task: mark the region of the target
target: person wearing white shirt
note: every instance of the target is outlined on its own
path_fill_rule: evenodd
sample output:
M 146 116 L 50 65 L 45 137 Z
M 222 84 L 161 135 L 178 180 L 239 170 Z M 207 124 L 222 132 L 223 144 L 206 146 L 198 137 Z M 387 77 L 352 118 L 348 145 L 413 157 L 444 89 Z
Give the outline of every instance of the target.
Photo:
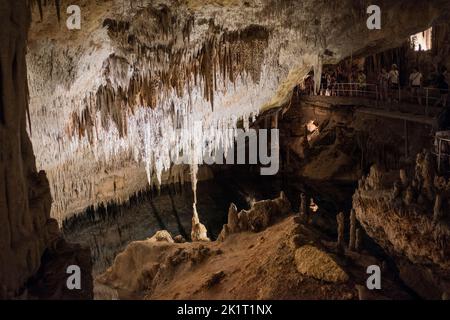
M 391 96 L 393 97 L 397 96 L 399 88 L 399 73 L 398 68 L 396 64 L 393 64 L 391 69 L 389 73 L 389 81 L 391 92 Z
M 417 97 L 417 100 L 419 104 L 421 104 L 420 89 L 421 91 L 422 84 L 422 80 L 423 76 L 422 75 L 418 70 L 417 68 L 414 68 L 409 78 L 409 83 L 411 88 L 411 92 L 412 98 Z

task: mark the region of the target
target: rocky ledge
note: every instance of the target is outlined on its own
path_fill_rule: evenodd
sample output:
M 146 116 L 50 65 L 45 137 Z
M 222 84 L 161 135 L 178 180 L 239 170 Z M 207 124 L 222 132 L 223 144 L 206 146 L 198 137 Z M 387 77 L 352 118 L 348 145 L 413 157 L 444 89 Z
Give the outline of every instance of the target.
M 400 276 L 404 282 L 424 298 L 439 299 L 447 296 L 450 291 L 450 218 L 448 214 L 449 206 L 450 182 L 437 173 L 432 156 L 429 152 L 424 151 L 417 156 L 415 168 L 410 174 L 405 170 L 393 172 L 385 172 L 377 167 L 372 167 L 368 176 L 359 180 L 359 186 L 353 198 L 353 204 L 357 218 L 369 236 L 373 239 L 385 250 L 393 256 L 399 271 Z

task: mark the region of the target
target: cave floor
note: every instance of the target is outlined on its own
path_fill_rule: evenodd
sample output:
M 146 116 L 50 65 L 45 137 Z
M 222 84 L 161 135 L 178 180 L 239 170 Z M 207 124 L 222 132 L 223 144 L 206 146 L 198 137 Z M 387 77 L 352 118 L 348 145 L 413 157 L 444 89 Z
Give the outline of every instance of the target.
M 410 299 L 409 295 L 395 279 L 389 270 L 384 270 L 383 291 L 374 294 L 360 290 L 367 278 L 366 269 L 368 265 L 381 263 L 367 251 L 357 252 L 348 251 L 344 254 L 338 254 L 333 240 L 323 235 L 312 225 L 301 223 L 293 216 L 288 216 L 260 233 L 246 232 L 232 234 L 224 241 L 184 243 L 153 242 L 149 240 L 135 242 L 116 258 L 115 264 L 96 280 L 96 297 L 100 299 L 113 297 L 121 299 L 227 299 L 393 299 Z M 313 246 L 319 251 L 303 258 L 311 265 L 311 269 L 323 270 L 314 275 L 298 273 L 295 256 L 297 249 Z M 333 260 L 349 277 L 348 281 L 329 281 L 330 278 L 339 277 L 335 273 L 340 270 L 315 268 L 325 264 L 322 255 Z

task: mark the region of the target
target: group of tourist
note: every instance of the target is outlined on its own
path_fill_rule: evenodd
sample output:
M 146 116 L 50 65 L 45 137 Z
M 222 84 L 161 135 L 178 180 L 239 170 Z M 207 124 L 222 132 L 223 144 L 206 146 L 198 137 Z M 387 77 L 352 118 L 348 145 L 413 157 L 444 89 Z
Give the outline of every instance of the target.
M 390 101 L 398 101 L 399 97 L 400 81 L 400 75 L 398 67 L 396 64 L 393 64 L 389 72 L 388 72 L 386 68 L 382 68 L 382 69 L 378 76 L 378 87 L 379 89 L 378 94 L 378 98 L 383 101 L 389 100 Z
M 319 95 L 334 96 L 365 96 L 377 93 L 376 98 L 382 101 L 395 102 L 399 102 L 403 95 L 400 83 L 400 72 L 397 64 L 392 64 L 391 69 L 382 68 L 377 77 L 377 90 L 368 87 L 366 74 L 363 70 L 353 67 L 349 70 L 339 65 L 333 69 L 326 69 L 321 76 L 321 83 Z M 428 88 L 424 91 L 424 76 L 417 67 L 413 68 L 408 80 L 407 90 L 409 91 L 410 102 L 421 104 L 427 96 L 430 104 L 436 106 L 447 106 L 450 78 L 447 68 L 443 66 L 435 78 L 433 88 Z M 312 71 L 305 79 L 302 88 L 303 93 L 311 95 L 315 94 L 314 74 Z
M 349 70 L 339 65 L 334 69 L 326 69 L 321 76 L 321 83 L 319 95 L 334 96 L 363 96 L 367 89 L 367 77 L 364 70 L 354 67 Z M 315 96 L 314 73 L 310 72 L 304 80 L 302 87 L 302 93 Z
M 400 98 L 400 80 L 399 82 L 400 74 L 397 65 L 393 64 L 389 72 L 383 67 L 378 76 L 379 99 L 383 101 L 389 100 L 390 101 L 398 101 Z M 436 98 L 434 106 L 442 105 L 443 107 L 447 107 L 447 99 L 449 91 L 449 83 L 450 78 L 446 66 L 441 67 L 437 76 L 434 82 L 434 88 L 429 88 L 426 90 L 432 90 L 427 93 L 430 100 Z M 418 101 L 416 102 L 421 105 L 426 94 L 424 94 L 423 81 L 424 77 L 417 67 L 414 67 L 408 79 L 408 86 L 412 102 Z M 435 96 L 438 92 L 438 97 Z
M 337 95 L 355 96 L 362 95 L 366 88 L 367 77 L 363 70 L 355 68 L 355 67 L 350 70 L 352 71 L 346 71 L 344 67 L 339 66 L 334 70 L 328 69 L 322 74 L 320 95 L 334 96 Z

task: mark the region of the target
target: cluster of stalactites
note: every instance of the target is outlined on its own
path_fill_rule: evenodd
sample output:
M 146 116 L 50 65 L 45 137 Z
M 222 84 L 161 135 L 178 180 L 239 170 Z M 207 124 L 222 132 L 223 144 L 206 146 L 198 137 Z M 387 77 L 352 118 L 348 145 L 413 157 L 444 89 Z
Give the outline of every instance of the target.
M 258 105 L 250 106 L 238 111 L 242 113 L 231 114 L 222 109 L 217 109 L 215 113 L 208 109 L 203 114 L 199 111 L 206 106 L 195 107 L 194 112 L 189 112 L 188 107 L 177 100 L 176 104 L 164 106 L 156 109 L 146 108 L 139 108 L 125 118 L 128 131 L 126 136 L 121 135 L 116 125 L 110 120 L 106 131 L 100 124 L 101 120 L 100 111 L 95 117 L 97 124 L 91 126 L 100 130 L 92 130 L 92 134 L 80 137 L 73 137 L 66 148 L 81 155 L 89 151 L 93 153 L 94 157 L 91 161 L 96 161 L 91 171 L 76 172 L 75 168 L 79 165 L 75 162 L 80 158 L 74 154 L 62 165 L 49 171 L 53 197 L 55 201 L 53 205 L 53 215 L 62 219 L 67 209 L 71 207 L 72 199 L 79 197 L 86 199 L 88 203 L 96 203 L 98 194 L 96 177 L 99 171 L 105 170 L 113 172 L 122 166 L 126 167 L 135 164 L 144 167 L 147 174 L 147 181 L 151 187 L 158 187 L 163 183 L 171 183 L 163 178 L 163 173 L 172 171 L 174 164 L 192 165 L 191 180 L 195 193 L 197 166 L 204 163 L 204 156 L 215 158 L 217 151 L 226 153 L 234 143 L 238 121 L 243 118 L 243 126 L 248 129 L 251 121 L 255 120 L 258 113 Z M 183 183 L 186 179 L 182 170 L 173 174 L 173 182 Z M 119 189 L 113 200 L 119 203 L 123 202 L 127 197 Z M 91 168 L 92 164 L 85 164 L 85 168 Z
M 153 108 L 147 103 L 130 103 L 130 96 L 140 97 L 143 91 L 148 93 L 150 89 L 142 89 L 150 83 L 142 75 L 122 68 L 130 64 L 123 59 L 111 56 L 107 69 L 113 81 L 104 83 L 101 89 L 83 99 L 66 98 L 62 94 L 53 103 L 55 108 L 45 108 L 38 115 L 47 124 L 39 127 L 39 143 L 47 150 L 39 153 L 39 167 L 49 172 L 53 171 L 76 172 L 79 177 L 75 179 L 81 183 L 75 185 L 61 183 L 58 172 L 51 173 L 49 178 L 52 186 L 52 195 L 55 200 L 51 215 L 63 217 L 71 206 L 72 199 L 80 197 L 87 198 L 86 202 L 94 205 L 105 200 L 96 198 L 95 181 L 84 179 L 84 175 L 95 177 L 106 169 L 110 172 L 114 172 L 115 168 L 108 168 L 114 163 L 120 164 L 131 159 L 136 165 L 146 169 L 148 180 L 151 185 L 159 185 L 162 180 L 162 174 L 170 169 L 178 155 L 188 156 L 193 153 L 197 163 L 202 163 L 205 152 L 214 157 L 215 150 L 222 148 L 226 150 L 234 143 L 234 130 L 241 118 L 245 128 L 256 117 L 261 106 L 270 99 L 278 86 L 278 80 L 273 71 L 274 65 L 270 63 L 262 63 L 260 74 L 261 82 L 255 84 L 246 72 L 237 74 L 232 83 L 222 77 L 217 78 L 217 86 L 228 90 L 215 90 L 214 97 L 216 108 L 212 111 L 209 101 L 204 98 L 204 89 L 200 86 L 188 87 L 188 83 L 184 84 L 183 92 L 190 92 L 189 97 L 179 95 L 173 88 L 165 92 L 158 89 L 157 107 Z M 67 115 L 70 120 L 68 123 L 62 123 L 58 114 L 60 110 L 72 110 Z M 80 159 L 89 159 L 89 164 L 83 164 L 83 172 L 80 172 L 81 166 Z M 119 202 L 123 194 L 118 194 L 117 198 L 106 200 Z M 191 148 L 193 144 L 203 146 L 196 151 Z M 126 87 L 125 83 L 130 83 L 126 91 L 114 89 Z M 86 173 L 86 167 L 92 168 Z
M 112 54 L 104 64 L 104 72 L 105 80 L 95 94 L 91 93 L 84 98 L 84 108 L 73 113 L 66 130 L 67 135 L 80 137 L 86 135 L 91 139 L 95 122 L 92 118 L 99 110 L 101 115 L 101 123 L 104 128 L 108 125 L 108 118 L 115 123 L 121 135 L 127 135 L 127 113 L 133 112 L 138 107 L 149 107 L 153 109 L 162 104 L 174 104 L 170 100 L 174 94 L 179 98 L 187 96 L 188 107 L 192 109 L 192 96 L 194 88 L 201 88 L 201 95 L 209 104 L 214 111 L 214 99 L 216 91 L 226 92 L 231 86 L 235 85 L 238 78 L 256 83 L 260 80 L 261 70 L 264 60 L 264 50 L 267 45 L 268 37 L 268 31 L 262 27 L 252 26 L 244 30 L 232 32 L 224 32 L 219 35 L 214 35 L 205 40 L 201 46 L 194 48 L 190 53 L 184 49 L 174 50 L 168 46 L 147 47 L 135 40 L 134 49 L 137 57 L 135 61 L 129 62 L 125 58 Z
M 160 184 L 162 171 L 167 171 L 180 154 L 184 155 L 194 153 L 194 162 L 199 163 L 203 160 L 204 148 L 194 151 L 192 144 L 207 145 L 211 154 L 218 148 L 226 149 L 233 143 L 234 135 L 229 132 L 236 128 L 237 119 L 243 119 L 247 125 L 250 116 L 254 117 L 258 111 L 255 105 L 243 106 L 238 110 L 214 110 L 214 99 L 223 99 L 229 89 L 237 85 L 245 85 L 249 82 L 259 83 L 264 63 L 264 50 L 267 44 L 269 34 L 266 29 L 256 26 L 251 26 L 243 30 L 214 34 L 188 54 L 186 50 L 168 50 L 167 46 L 148 47 L 139 42 L 137 36 L 133 37 L 134 47 L 138 58 L 130 62 L 124 58 L 113 54 L 104 63 L 104 82 L 95 93 L 88 94 L 83 101 L 83 108 L 73 112 L 65 131 L 69 138 L 89 143 L 101 159 L 108 159 L 126 149 L 131 150 L 136 161 L 144 163 L 151 185 L 155 179 Z M 112 22 L 108 24 L 118 35 L 122 32 L 124 36 L 130 32 L 130 26 L 121 23 L 121 28 Z M 195 128 L 195 122 L 202 123 L 202 134 L 194 133 L 190 128 Z M 186 33 L 189 27 L 184 26 L 183 31 L 183 39 L 189 38 Z M 101 147 L 99 141 L 104 141 L 106 146 Z
M 84 179 L 84 172 L 79 172 L 81 165 L 78 159 L 89 159 L 89 171 L 88 176 L 97 177 L 97 171 L 115 172 L 110 163 L 132 162 L 146 170 L 149 184 L 156 187 L 163 182 L 163 173 L 169 171 L 180 157 L 190 159 L 195 164 L 201 164 L 205 155 L 214 157 L 217 150 L 227 151 L 234 142 L 235 131 L 238 121 L 242 118 L 245 128 L 256 117 L 261 107 L 271 99 L 278 88 L 279 82 L 277 49 L 280 44 L 269 46 L 269 31 L 262 27 L 252 25 L 240 31 L 227 31 L 210 23 L 210 33 L 206 40 L 189 42 L 193 22 L 189 19 L 189 23 L 180 23 L 181 28 L 164 28 L 164 35 L 154 41 L 146 41 L 151 35 L 141 35 L 132 30 L 147 31 L 136 27 L 135 22 L 123 22 L 107 21 L 106 26 L 113 35 L 114 48 L 118 48 L 117 43 L 126 43 L 123 48 L 108 56 L 103 65 L 103 78 L 96 82 L 95 89 L 81 99 L 62 94 L 53 110 L 71 110 L 62 117 L 56 113 L 52 118 L 57 123 L 44 130 L 45 146 L 51 152 L 43 152 L 39 160 L 41 168 L 58 171 L 64 163 L 64 172 L 78 172 L 80 184 L 75 186 L 59 183 L 67 175 L 51 174 L 52 194 L 58 206 L 57 211 L 63 216 L 79 193 L 88 198 L 87 202 L 95 205 L 99 200 L 96 196 L 96 182 L 91 179 Z M 62 124 L 60 118 L 70 119 Z M 193 144 L 201 147 L 192 148 Z

